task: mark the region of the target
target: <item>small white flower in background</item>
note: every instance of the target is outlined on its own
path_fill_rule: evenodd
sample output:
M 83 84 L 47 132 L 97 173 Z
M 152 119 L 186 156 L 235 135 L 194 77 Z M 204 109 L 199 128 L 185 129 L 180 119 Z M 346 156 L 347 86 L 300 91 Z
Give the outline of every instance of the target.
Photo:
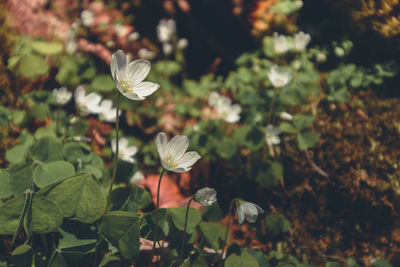
M 155 57 L 155 53 L 154 52 L 149 50 L 145 48 L 140 48 L 138 52 L 138 56 L 143 59 L 149 59 L 149 60 L 154 58 Z
M 177 47 L 182 50 L 186 49 L 188 45 L 188 40 L 185 38 L 180 38 L 177 43 Z
M 162 19 L 157 26 L 156 31 L 157 29 L 157 36 L 160 42 L 164 43 L 165 42 L 169 42 L 175 33 L 176 31 L 176 24 L 174 20 L 172 19 Z
M 276 32 L 273 34 L 274 44 L 274 49 L 276 53 L 281 54 L 285 53 L 291 49 L 292 47 L 291 43 L 289 42 L 288 41 L 285 35 L 281 35 Z
M 127 37 L 127 40 L 131 42 L 139 40 L 140 36 L 140 33 L 136 32 L 134 32 L 130 33 Z
M 293 117 L 290 113 L 286 112 L 281 112 L 280 114 L 280 118 L 284 120 L 290 121 L 294 118 Z
M 286 85 L 291 81 L 292 77 L 290 70 L 281 70 L 278 65 L 275 65 L 271 67 L 272 68 L 268 71 L 267 75 L 273 86 L 278 88 Z
M 215 92 L 211 92 L 208 99 L 208 103 L 210 106 L 215 108 L 219 117 L 229 123 L 235 123 L 239 121 L 240 120 L 241 106 L 238 104 L 231 104 L 231 100 L 228 98 Z
M 112 108 L 113 104 L 112 100 L 108 99 L 106 99 L 102 101 L 99 107 L 100 108 L 99 115 L 100 119 L 107 122 L 115 122 L 116 120 L 116 108 Z M 119 111 L 119 115 L 121 114 Z
M 136 184 L 143 180 L 145 178 L 144 174 L 140 171 L 137 171 L 137 173 L 136 171 L 130 180 L 131 185 L 132 184 Z
M 300 31 L 294 35 L 294 44 L 295 50 L 300 51 L 304 50 L 310 41 L 311 40 L 311 36 L 308 34 L 303 33 L 305 32 Z
M 169 55 L 172 53 L 173 49 L 173 48 L 172 44 L 168 43 L 163 43 L 162 49 L 163 47 L 163 53 L 168 56 Z
M 279 144 L 281 140 L 280 139 L 278 135 L 281 133 L 281 129 L 279 127 L 275 127 L 272 125 L 268 125 L 266 128 L 265 137 L 266 143 L 269 145 L 275 145 Z
M 101 100 L 101 96 L 99 94 L 95 93 L 91 93 L 87 95 L 86 96 L 86 91 L 84 87 L 82 86 L 78 86 L 75 92 L 75 102 L 82 115 L 94 114 L 98 114 L 100 112 L 100 108 L 99 104 Z
M 64 87 L 62 87 L 58 89 L 56 87 L 53 91 L 53 96 L 54 96 L 57 103 L 57 104 L 62 105 L 64 105 L 69 102 L 72 96 L 72 92 L 70 92 Z
M 215 202 L 217 201 L 217 194 L 216 190 L 211 188 L 206 187 L 201 189 L 196 192 L 193 199 L 204 206 L 210 206 Z
M 136 154 L 138 150 L 137 147 L 133 146 L 129 146 L 129 143 L 127 138 L 120 138 L 119 141 L 119 147 L 118 158 L 120 158 L 120 159 L 130 163 L 134 163 L 135 161 L 132 157 Z M 114 138 L 111 142 L 112 149 L 113 153 L 116 153 L 116 138 Z
M 84 10 L 83 12 L 82 10 L 81 17 L 82 24 L 86 27 L 90 27 L 92 24 L 94 20 L 94 16 L 93 12 L 92 12 L 88 10 Z
M 187 136 L 178 135 L 174 137 L 168 142 L 165 133 L 162 132 L 157 135 L 156 141 L 157 149 L 160 159 L 162 165 L 166 170 L 181 173 L 189 171 L 194 163 L 198 161 L 201 157 L 198 153 L 194 151 L 186 152 L 189 145 L 189 140 Z
M 296 6 L 299 8 L 301 8 L 303 5 L 303 1 L 302 0 L 299 0 L 295 1 Z
M 264 210 L 260 207 L 257 205 L 253 203 L 240 200 L 238 200 L 237 203 L 237 211 L 239 224 L 241 224 L 244 220 L 245 218 L 248 222 L 252 223 L 256 222 L 256 221 L 258 214 L 263 214 Z
M 240 120 L 241 106 L 238 104 L 236 104 L 230 105 L 230 103 L 228 104 L 223 104 L 219 106 L 216 107 L 218 114 L 222 119 L 229 123 L 235 123 L 239 121 Z
M 158 83 L 148 82 L 142 82 L 146 77 L 150 71 L 151 65 L 149 61 L 142 59 L 137 60 L 133 61 L 128 64 L 126 56 L 122 50 L 119 50 L 112 55 L 111 70 L 112 76 L 115 81 L 116 86 L 119 91 L 126 97 L 133 100 L 144 100 L 148 96 L 155 92 L 159 87 Z

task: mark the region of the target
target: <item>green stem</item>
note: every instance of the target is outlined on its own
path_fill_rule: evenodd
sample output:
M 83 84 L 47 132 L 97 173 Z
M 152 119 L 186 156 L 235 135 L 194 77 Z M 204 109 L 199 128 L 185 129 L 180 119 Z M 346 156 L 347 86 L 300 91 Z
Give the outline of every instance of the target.
M 162 177 L 165 171 L 166 170 L 162 169 L 159 179 L 157 191 L 157 196 L 156 213 L 156 222 L 154 231 L 155 235 L 154 236 L 153 249 L 154 251 L 155 247 L 158 237 L 159 219 L 159 198 L 160 188 Z
M 56 117 L 56 134 L 58 137 L 59 133 L 59 118 L 60 106 L 61 105 L 57 104 Z
M 114 157 L 114 167 L 113 171 L 110 185 L 107 199 L 106 206 L 104 214 L 106 214 L 108 211 L 110 205 L 112 189 L 115 182 L 116 177 L 116 173 L 118 164 L 119 144 L 119 105 L 120 95 L 119 91 L 117 91 L 116 108 L 116 149 Z
M 183 252 L 185 240 L 186 234 L 187 224 L 189 211 L 190 205 L 193 199 L 193 196 L 189 201 L 187 205 L 185 217 L 184 229 L 182 241 L 181 246 L 179 257 L 179 263 L 181 263 L 182 259 Z
M 234 202 L 235 204 L 236 199 L 233 199 L 230 204 L 230 206 L 228 214 L 228 219 L 226 231 L 223 244 L 224 244 L 224 247 L 222 251 L 221 258 L 221 262 L 219 263 L 222 263 L 222 258 L 225 252 L 227 245 L 227 240 L 230 227 L 231 215 Z

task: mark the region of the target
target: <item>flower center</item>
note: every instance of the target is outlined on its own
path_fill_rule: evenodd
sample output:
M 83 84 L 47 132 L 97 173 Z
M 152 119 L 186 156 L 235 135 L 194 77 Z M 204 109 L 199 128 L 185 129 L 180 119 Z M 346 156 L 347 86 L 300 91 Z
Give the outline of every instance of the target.
M 168 156 L 162 159 L 165 164 L 170 168 L 175 168 L 177 166 L 174 162 L 173 158 L 170 156 Z
M 133 89 L 131 83 L 129 81 L 123 80 L 119 80 L 119 83 L 124 91 L 126 91 L 130 93 L 133 93 Z

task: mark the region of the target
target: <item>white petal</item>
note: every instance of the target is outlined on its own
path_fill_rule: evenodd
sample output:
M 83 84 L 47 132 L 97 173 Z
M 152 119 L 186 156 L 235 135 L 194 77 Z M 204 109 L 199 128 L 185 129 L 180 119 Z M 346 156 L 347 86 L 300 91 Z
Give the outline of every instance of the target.
M 182 173 L 190 171 L 191 168 L 182 168 L 178 167 L 178 168 L 169 169 L 167 170 L 172 171 L 178 173 Z
M 134 87 L 145 79 L 149 72 L 150 72 L 151 64 L 148 60 L 143 59 L 139 59 L 132 62 L 127 65 L 126 71 L 127 79 L 132 82 L 132 86 Z
M 129 142 L 127 138 L 126 138 L 120 138 L 119 141 L 119 149 L 124 150 L 127 146 L 128 148 Z
M 160 86 L 159 84 L 151 82 L 141 82 L 133 87 L 133 91 L 141 98 L 148 96 L 155 92 Z
M 122 95 L 123 94 L 126 97 L 132 100 L 144 100 L 145 98 L 146 97 L 142 97 L 138 95 L 135 93 L 126 93 L 121 90 L 118 87 L 118 89 Z
M 187 136 L 179 135 L 177 135 L 171 139 L 167 146 L 167 150 L 166 151 L 168 155 L 168 156 L 172 156 L 174 159 L 178 159 L 182 156 L 183 156 L 187 149 L 189 145 L 189 140 Z
M 244 220 L 244 213 L 242 209 L 242 205 L 240 205 L 237 209 L 238 221 L 240 225 Z
M 137 153 L 138 149 L 138 148 L 134 146 L 129 146 L 131 147 L 127 147 L 125 150 L 126 155 L 130 157 L 134 156 Z
M 160 157 L 161 160 L 167 156 L 166 152 L 167 140 L 165 133 L 161 132 L 157 135 L 156 142 L 157 150 Z M 163 165 L 165 168 L 164 164 Z
M 121 70 L 127 65 L 126 56 L 122 50 L 117 50 L 112 56 L 111 64 L 110 66 L 112 75 L 115 80 L 116 76 L 116 72 Z
M 188 168 L 190 167 L 198 161 L 201 157 L 197 152 L 193 151 L 192 151 L 184 154 L 183 156 L 176 160 L 175 164 L 176 164 L 178 168 Z
M 113 153 L 116 153 L 116 138 L 114 138 L 113 140 L 112 138 L 111 145 L 111 146 Z

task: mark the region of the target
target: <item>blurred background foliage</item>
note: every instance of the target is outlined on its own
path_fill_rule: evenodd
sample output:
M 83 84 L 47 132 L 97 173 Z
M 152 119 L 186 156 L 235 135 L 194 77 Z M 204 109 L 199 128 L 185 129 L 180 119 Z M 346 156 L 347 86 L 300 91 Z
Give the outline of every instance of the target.
M 219 222 L 227 211 L 230 199 L 241 197 L 260 204 L 268 214 L 254 227 L 247 225 L 233 227 L 234 240 L 238 245 L 261 248 L 272 266 L 290 262 L 320 266 L 391 266 L 384 259 L 396 266 L 400 264 L 399 196 L 400 192 L 399 151 L 399 59 L 399 1 L 359 0 L 324 1 L 310 0 L 224 0 L 220 1 L 186 0 L 77 1 L 73 0 L 8 0 L 0 7 L 0 86 L 3 93 L 0 98 L 0 165 L 12 173 L 30 154 L 36 141 L 56 137 L 55 111 L 57 107 L 50 91 L 63 85 L 72 90 L 83 83 L 89 91 L 113 99 L 114 83 L 109 73 L 111 54 L 117 49 L 124 49 L 133 58 L 147 58 L 153 62 L 149 79 L 160 84 L 161 88 L 150 100 L 136 105 L 122 98 L 122 131 L 139 150 L 135 166 L 120 164 L 118 182 L 127 184 L 133 173 L 141 169 L 147 177 L 157 172 L 158 161 L 153 138 L 161 130 L 174 135 L 184 133 L 191 138 L 191 148 L 204 157 L 189 175 L 171 175 L 171 180 L 179 186 L 179 193 L 186 198 L 201 186 L 208 185 L 217 189 L 221 208 L 203 211 L 203 216 Z M 70 123 L 76 107 L 70 102 L 60 114 L 59 133 L 91 137 L 90 144 L 67 143 L 64 148 L 89 157 L 81 164 L 73 158 L 64 158 L 76 168 L 88 168 L 101 183 L 107 184 L 112 152 L 108 141 L 116 135 L 111 125 L 94 116 Z M 214 90 L 241 106 L 240 121 L 233 124 L 215 116 L 216 110 L 208 103 L 209 96 Z M 274 32 L 285 34 L 288 42 L 293 42 L 294 35 L 301 30 L 312 35 L 307 49 L 278 54 L 274 46 Z M 157 38 L 156 26 L 165 18 L 174 18 L 177 28 L 169 43 L 172 47 L 170 52 Z M 275 88 L 267 73 L 275 63 L 291 73 L 292 80 L 280 89 Z M 265 145 L 265 127 L 269 124 L 280 126 L 282 133 L 280 146 Z M 283 111 L 293 115 L 292 121 L 285 121 L 279 116 Z M 184 37 L 188 41 L 187 48 L 179 44 Z M 89 10 L 91 15 L 84 17 L 83 10 Z M 11 255 L 1 255 L 1 261 Z

